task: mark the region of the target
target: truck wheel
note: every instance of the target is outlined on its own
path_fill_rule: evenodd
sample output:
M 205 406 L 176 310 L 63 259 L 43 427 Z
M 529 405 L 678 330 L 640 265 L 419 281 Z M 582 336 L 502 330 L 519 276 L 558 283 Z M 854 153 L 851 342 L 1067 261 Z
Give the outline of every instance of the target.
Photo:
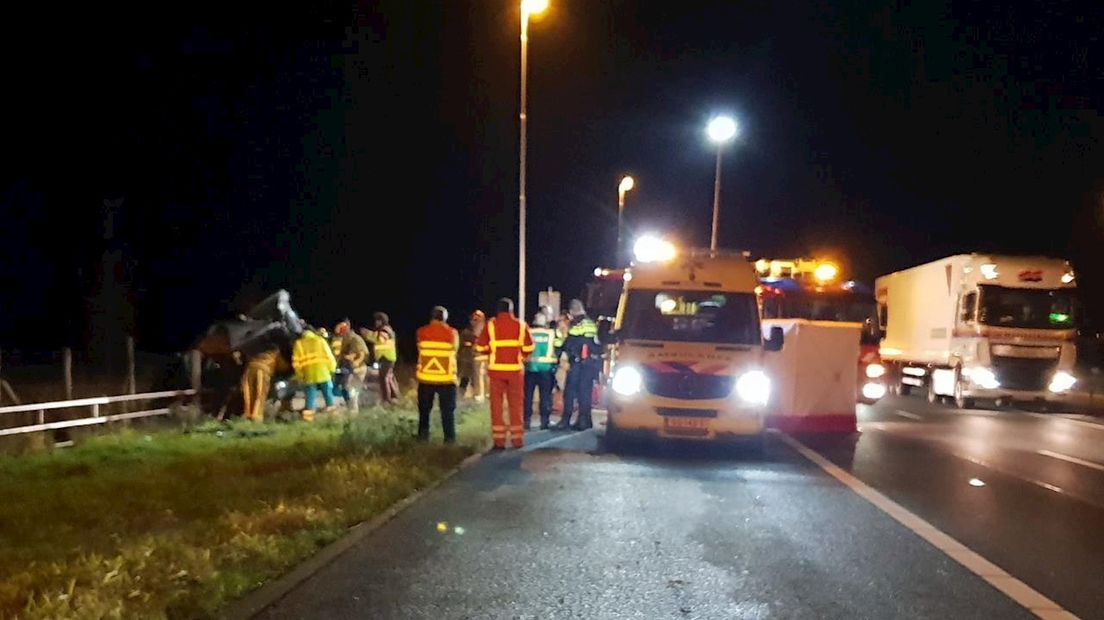
M 940 402 L 941 398 L 936 392 L 934 388 L 934 381 L 929 380 L 927 388 L 927 401 L 932 404 Z
M 963 393 L 962 380 L 960 376 L 956 376 L 956 380 L 954 390 L 954 398 L 955 406 L 959 409 L 970 409 L 975 407 L 975 403 L 974 399 L 964 397 Z

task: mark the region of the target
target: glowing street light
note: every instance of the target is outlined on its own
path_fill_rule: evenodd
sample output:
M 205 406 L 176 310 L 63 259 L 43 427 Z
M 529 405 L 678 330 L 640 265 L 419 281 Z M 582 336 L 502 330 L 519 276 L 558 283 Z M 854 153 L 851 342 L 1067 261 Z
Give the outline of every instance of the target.
M 622 258 L 623 248 L 622 225 L 622 217 L 625 201 L 625 197 L 626 193 L 634 188 L 635 182 L 633 177 L 626 175 L 621 180 L 618 187 L 618 205 L 617 238 L 617 248 L 615 260 L 620 262 Z
M 527 139 L 527 69 L 528 47 L 528 25 L 530 16 L 543 12 L 548 6 L 548 0 L 521 0 L 520 9 L 520 31 L 521 53 L 520 86 L 520 107 L 519 116 L 520 124 L 519 175 L 519 253 L 517 317 L 525 318 L 526 258 L 526 161 Z
M 719 116 L 712 119 L 707 126 L 707 134 L 710 140 L 717 145 L 712 227 L 710 248 L 713 253 L 717 251 L 717 241 L 719 217 L 719 207 L 722 148 L 737 135 L 737 124 L 733 118 L 726 116 Z

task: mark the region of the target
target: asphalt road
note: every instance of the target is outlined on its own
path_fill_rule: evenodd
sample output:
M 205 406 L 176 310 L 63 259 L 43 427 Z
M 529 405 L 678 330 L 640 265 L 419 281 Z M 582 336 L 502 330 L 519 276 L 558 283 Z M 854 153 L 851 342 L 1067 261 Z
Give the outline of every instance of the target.
M 708 450 L 696 444 L 608 455 L 595 431 L 573 434 L 531 433 L 526 450 L 491 455 L 409 508 L 260 614 L 260 618 L 542 618 L 1031 618 L 1034 614 L 776 437 L 761 459 L 733 450 Z M 957 411 L 912 398 L 899 398 L 859 409 L 861 434 L 847 438 L 800 438 L 846 471 L 1080 618 L 1104 618 L 1104 535 L 1104 427 L 1089 419 L 1017 412 Z M 1072 617 L 1055 612 L 1044 617 Z

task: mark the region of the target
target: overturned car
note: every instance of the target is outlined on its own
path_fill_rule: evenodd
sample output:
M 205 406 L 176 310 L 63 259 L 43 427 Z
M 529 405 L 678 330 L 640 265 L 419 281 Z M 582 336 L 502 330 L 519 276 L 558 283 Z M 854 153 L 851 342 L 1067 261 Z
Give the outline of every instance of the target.
M 281 358 L 287 362 L 281 365 L 284 371 L 273 375 L 273 381 L 289 384 L 294 380 L 290 362 L 293 342 L 302 334 L 302 324 L 290 301 L 290 293 L 281 289 L 238 318 L 213 323 L 194 346 L 201 354 L 201 386 L 198 400 L 204 413 L 223 419 L 242 415 L 241 378 L 250 359 L 277 348 Z M 277 390 L 269 390 L 270 398 L 277 396 Z M 286 389 L 280 393 L 286 397 Z

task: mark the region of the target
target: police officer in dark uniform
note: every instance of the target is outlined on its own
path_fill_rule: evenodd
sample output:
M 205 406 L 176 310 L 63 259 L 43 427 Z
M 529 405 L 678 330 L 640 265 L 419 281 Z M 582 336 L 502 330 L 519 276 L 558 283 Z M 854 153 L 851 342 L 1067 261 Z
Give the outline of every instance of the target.
M 568 306 L 571 320 L 567 335 L 563 345 L 563 350 L 570 364 L 565 387 L 563 414 L 560 421 L 554 428 L 558 430 L 584 430 L 592 427 L 591 410 L 594 384 L 598 380 L 602 366 L 601 349 L 598 338 L 598 324 L 586 314 L 582 301 L 573 298 Z M 571 423 L 572 411 L 578 402 L 579 414 L 574 426 Z

